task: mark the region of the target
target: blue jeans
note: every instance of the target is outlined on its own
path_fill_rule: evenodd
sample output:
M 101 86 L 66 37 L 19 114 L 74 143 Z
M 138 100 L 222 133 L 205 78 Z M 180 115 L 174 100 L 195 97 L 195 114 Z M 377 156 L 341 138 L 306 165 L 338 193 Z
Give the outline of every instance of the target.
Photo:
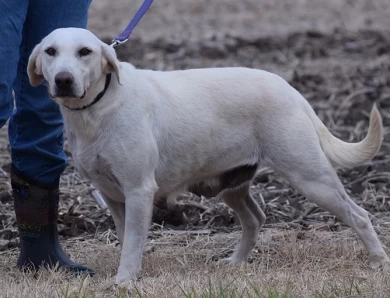
M 46 86 L 33 87 L 30 85 L 27 73 L 27 67 L 28 59 L 34 47 L 48 34 L 55 29 L 63 27 L 76 27 L 87 28 L 88 10 L 91 0 L 0 0 L 0 127 L 4 126 L 9 118 L 9 137 L 11 148 L 12 166 L 29 180 L 42 186 L 56 184 L 67 165 L 67 159 L 63 149 L 63 121 L 58 106 L 49 98 Z M 15 93 L 16 110 L 14 108 L 12 89 Z

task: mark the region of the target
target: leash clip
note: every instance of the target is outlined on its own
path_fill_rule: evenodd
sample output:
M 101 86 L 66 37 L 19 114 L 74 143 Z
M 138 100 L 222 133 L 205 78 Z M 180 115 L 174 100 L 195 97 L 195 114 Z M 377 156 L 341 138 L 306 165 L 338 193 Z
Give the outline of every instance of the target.
M 144 0 L 143 4 L 141 6 L 133 18 L 124 30 L 113 40 L 112 41 L 111 46 L 114 47 L 118 46 L 128 41 L 132 31 L 147 11 L 151 4 L 152 4 L 153 0 Z
M 109 45 L 114 48 L 115 48 L 115 47 L 125 43 L 129 40 L 128 39 L 127 37 L 126 39 L 121 41 L 122 40 L 117 40 L 115 39 L 111 41 L 113 42 Z

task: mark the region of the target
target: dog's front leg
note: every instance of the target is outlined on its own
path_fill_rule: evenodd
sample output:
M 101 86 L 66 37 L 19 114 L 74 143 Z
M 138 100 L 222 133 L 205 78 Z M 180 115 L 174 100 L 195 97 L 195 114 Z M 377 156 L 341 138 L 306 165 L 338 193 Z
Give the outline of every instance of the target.
M 121 286 L 132 287 L 132 283 L 140 275 L 143 249 L 147 238 L 148 230 L 151 220 L 153 204 L 153 200 L 156 189 L 155 185 L 125 191 L 125 220 L 124 239 L 122 247 L 119 269 L 116 278 L 116 283 Z

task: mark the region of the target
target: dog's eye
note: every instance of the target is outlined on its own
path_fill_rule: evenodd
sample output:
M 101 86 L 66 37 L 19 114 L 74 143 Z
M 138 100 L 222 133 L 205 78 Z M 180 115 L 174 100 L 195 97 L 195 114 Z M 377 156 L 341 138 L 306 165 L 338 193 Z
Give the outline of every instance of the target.
M 81 56 L 85 56 L 89 55 L 92 51 L 90 49 L 86 48 L 82 48 L 79 52 L 80 57 Z
M 50 56 L 55 56 L 56 54 L 56 50 L 54 48 L 50 47 L 46 49 L 45 52 Z

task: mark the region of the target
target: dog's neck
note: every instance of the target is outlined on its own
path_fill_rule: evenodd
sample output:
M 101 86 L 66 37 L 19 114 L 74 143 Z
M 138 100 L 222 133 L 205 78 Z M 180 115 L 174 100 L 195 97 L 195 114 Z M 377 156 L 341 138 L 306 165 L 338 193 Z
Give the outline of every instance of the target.
M 107 83 L 106 75 L 102 75 L 96 83 L 89 88 L 81 102 L 77 102 L 77 100 L 65 100 L 59 105 L 64 119 L 66 130 L 70 131 L 78 136 L 78 138 L 87 139 L 91 139 L 96 138 L 96 136 L 101 129 L 101 121 L 109 114 L 111 114 L 111 110 L 115 107 L 115 103 L 111 102 L 113 87 L 117 83 L 113 73 L 107 89 L 106 87 Z M 92 104 L 96 99 L 99 94 L 101 94 L 105 88 L 106 90 L 101 98 L 94 104 Z M 110 101 L 108 104 L 106 100 Z

